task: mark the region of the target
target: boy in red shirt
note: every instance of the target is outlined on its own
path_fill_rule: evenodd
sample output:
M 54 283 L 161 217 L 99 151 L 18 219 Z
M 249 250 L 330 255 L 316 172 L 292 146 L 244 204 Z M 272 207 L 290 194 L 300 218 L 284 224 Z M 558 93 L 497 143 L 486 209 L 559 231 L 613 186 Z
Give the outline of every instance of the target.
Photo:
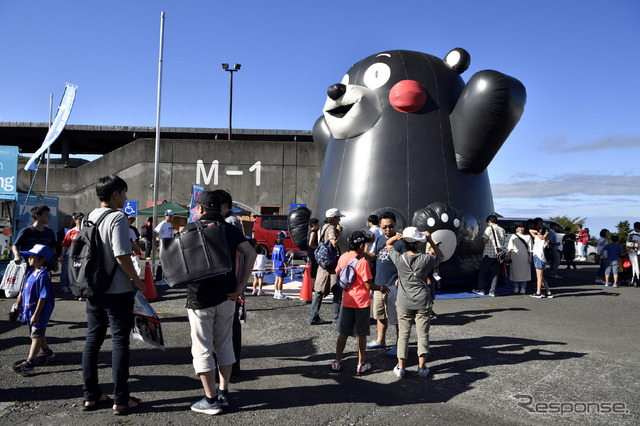
M 386 287 L 374 284 L 373 277 L 366 259 L 362 257 L 365 249 L 365 243 L 369 241 L 362 231 L 356 231 L 350 235 L 347 240 L 349 244 L 349 251 L 340 257 L 336 269 L 336 274 L 340 276 L 340 271 L 358 255 L 359 259 L 355 267 L 355 278 L 350 289 L 344 291 L 340 314 L 336 328 L 339 333 L 336 346 L 336 356 L 331 365 L 332 370 L 339 371 L 342 367 L 342 356 L 348 336 L 357 335 L 358 359 L 356 374 L 362 374 L 371 369 L 371 364 L 365 362 L 366 341 L 369 334 L 369 324 L 371 300 L 370 295 L 370 290 L 386 293 L 390 290 Z

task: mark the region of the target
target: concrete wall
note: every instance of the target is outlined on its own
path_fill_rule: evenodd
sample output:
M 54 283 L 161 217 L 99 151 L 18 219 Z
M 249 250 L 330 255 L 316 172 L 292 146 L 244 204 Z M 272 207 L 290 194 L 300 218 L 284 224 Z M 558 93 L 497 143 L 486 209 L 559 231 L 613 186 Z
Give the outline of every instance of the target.
M 258 210 L 261 205 L 280 206 L 283 214 L 288 214 L 290 203 L 305 203 L 312 209 L 321 168 L 321 159 L 312 142 L 274 141 L 237 141 L 162 139 L 160 145 L 158 198 L 183 204 L 189 203 L 192 185 L 198 183 L 208 189 L 224 189 L 229 191 L 234 199 Z M 128 199 L 139 201 L 139 209 L 147 207 L 147 201 L 153 201 L 153 191 L 152 186 L 154 175 L 155 139 L 139 139 L 79 168 L 51 168 L 49 174 L 48 195 L 60 197 L 60 218 L 75 211 L 88 212 L 99 205 L 95 193 L 95 183 L 98 178 L 110 174 L 117 174 L 128 183 Z M 20 169 L 18 179 L 18 190 L 27 192 L 33 173 Z M 44 193 L 45 181 L 44 167 L 40 169 L 34 187 L 36 193 Z

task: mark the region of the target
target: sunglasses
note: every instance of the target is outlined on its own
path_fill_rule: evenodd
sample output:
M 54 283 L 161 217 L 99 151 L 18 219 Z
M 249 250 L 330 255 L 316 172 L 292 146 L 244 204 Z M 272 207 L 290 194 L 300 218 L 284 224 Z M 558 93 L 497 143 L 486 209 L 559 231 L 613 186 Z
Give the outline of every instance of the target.
M 395 225 L 389 225 L 385 226 L 382 226 L 381 229 L 391 229 L 395 228 Z

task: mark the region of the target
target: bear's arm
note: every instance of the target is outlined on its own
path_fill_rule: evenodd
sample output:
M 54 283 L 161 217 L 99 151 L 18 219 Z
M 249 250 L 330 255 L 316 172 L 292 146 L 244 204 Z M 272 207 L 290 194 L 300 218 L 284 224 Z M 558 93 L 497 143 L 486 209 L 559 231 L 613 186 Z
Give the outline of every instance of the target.
M 329 141 L 331 137 L 331 133 L 326 123 L 324 116 L 320 116 L 316 121 L 313 128 L 312 132 L 314 141 L 317 151 L 323 161 Z
M 460 171 L 473 174 L 480 174 L 486 169 L 519 120 L 523 112 L 526 101 L 526 91 L 521 82 L 514 78 L 493 70 L 484 70 L 473 75 L 465 87 L 450 117 L 453 141 L 457 164 Z

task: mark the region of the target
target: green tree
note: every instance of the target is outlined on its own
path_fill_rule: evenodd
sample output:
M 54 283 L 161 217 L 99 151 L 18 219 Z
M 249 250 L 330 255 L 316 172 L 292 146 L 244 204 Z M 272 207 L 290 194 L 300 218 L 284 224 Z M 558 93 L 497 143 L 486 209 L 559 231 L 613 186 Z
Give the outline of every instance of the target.
M 624 245 L 626 243 L 628 236 L 631 231 L 630 224 L 627 220 L 619 222 L 616 226 L 617 232 L 617 233 L 619 237 L 619 244 Z
M 586 222 L 587 218 L 576 217 L 572 219 L 565 215 L 564 216 L 550 217 L 550 220 L 554 220 L 564 227 L 570 227 L 573 234 L 578 232 L 576 224 L 583 224 Z

